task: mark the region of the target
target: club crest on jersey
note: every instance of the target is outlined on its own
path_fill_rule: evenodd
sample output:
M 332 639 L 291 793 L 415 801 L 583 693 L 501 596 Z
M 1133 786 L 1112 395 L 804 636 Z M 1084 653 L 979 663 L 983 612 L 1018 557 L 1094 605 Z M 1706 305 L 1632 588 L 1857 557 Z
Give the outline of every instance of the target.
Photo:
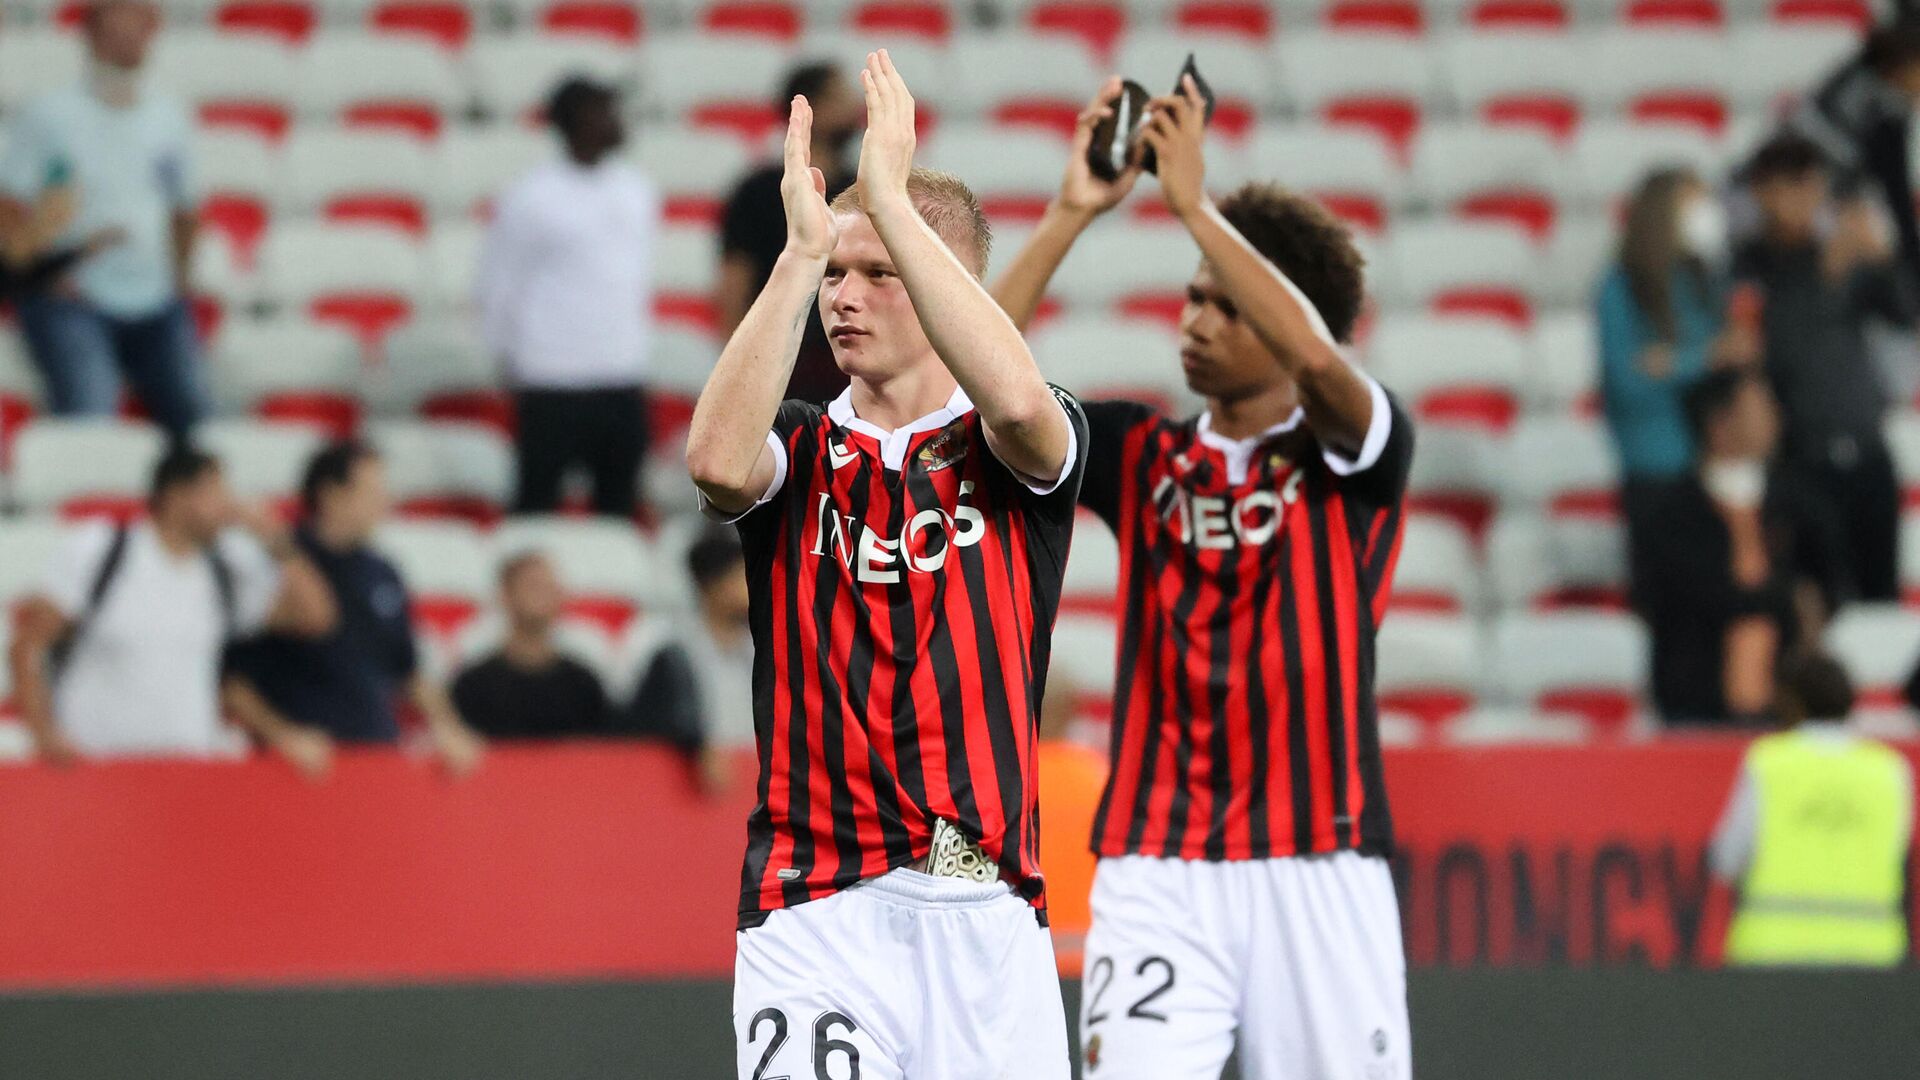
M 978 545 L 986 530 L 986 516 L 968 502 L 976 486 L 973 481 L 961 481 L 958 492 L 960 502 L 950 511 L 942 507 L 923 509 L 907 520 L 898 536 L 884 538 L 865 523 L 838 511 L 829 492 L 821 492 L 817 506 L 816 537 L 810 553 L 816 557 L 835 556 L 861 583 L 898 583 L 902 566 L 911 573 L 933 573 L 942 570 L 950 550 Z
M 971 449 L 964 439 L 965 419 L 953 423 L 923 445 L 916 456 L 926 472 L 937 472 L 958 463 L 966 458 Z

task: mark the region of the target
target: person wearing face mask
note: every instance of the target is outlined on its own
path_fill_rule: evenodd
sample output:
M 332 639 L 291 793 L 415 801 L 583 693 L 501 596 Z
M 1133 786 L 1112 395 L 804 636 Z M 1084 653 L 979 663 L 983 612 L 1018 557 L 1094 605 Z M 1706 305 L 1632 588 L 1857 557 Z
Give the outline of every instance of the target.
M 755 168 L 738 183 L 725 206 L 720 229 L 721 263 L 716 299 L 723 334 L 731 334 L 771 276 L 787 238 L 787 222 L 779 188 L 784 169 L 777 161 Z M 823 171 L 827 197 L 830 201 L 852 184 L 856 172 L 849 154 L 864 122 L 862 103 L 839 66 L 826 62 L 809 62 L 794 69 L 789 75 L 782 95 L 773 106 L 784 122 L 789 104 L 797 94 L 812 103 L 815 117 L 811 138 L 811 161 Z M 785 396 L 815 402 L 831 401 L 849 382 L 836 363 L 819 316 L 811 315 Z
M 1845 557 L 1833 524 L 1801 475 L 1772 464 L 1779 431 L 1779 414 L 1765 380 L 1754 367 L 1729 367 L 1706 374 L 1687 392 L 1685 407 L 1701 456 L 1689 475 L 1664 489 L 1648 508 L 1659 525 L 1634 536 L 1640 602 L 1651 631 L 1652 695 L 1657 710 L 1669 724 L 1729 724 L 1762 720 L 1774 699 L 1776 667 L 1793 646 L 1816 638 L 1826 610 L 1848 591 Z
M 1890 231 L 1876 204 L 1856 198 L 1836 202 L 1831 195 L 1829 171 L 1815 144 L 1788 134 L 1774 139 L 1757 153 L 1746 174 L 1761 216 L 1761 232 L 1737 251 L 1734 274 L 1764 296 L 1761 320 L 1766 370 L 1783 411 L 1783 452 L 1824 491 L 1842 526 L 1860 600 L 1890 601 L 1898 598 L 1899 490 L 1891 456 L 1880 429 L 1890 401 L 1869 346 L 1868 325 L 1875 320 L 1908 330 L 1920 322 L 1920 293 L 1897 261 Z
M 63 416 L 109 416 L 119 410 L 123 379 L 156 422 L 182 440 L 207 410 L 208 400 L 198 363 L 196 333 L 186 294 L 197 216 L 189 115 L 182 103 L 144 87 L 142 71 L 161 22 L 159 5 L 132 0 L 93 0 L 84 9 L 82 27 L 87 53 L 85 81 L 39 98 L 21 110 L 0 160 L 0 262 L 13 263 L 22 330 L 52 413 Z M 61 254 L 51 265 L 33 257 L 49 252 Z M 47 229 L 49 216 L 58 219 L 58 231 Z
M 1685 390 L 1712 368 L 1755 361 L 1759 342 L 1749 319 L 1728 318 L 1728 296 L 1722 272 L 1726 248 L 1726 220 L 1712 191 L 1689 169 L 1656 170 L 1641 182 L 1630 201 L 1616 263 L 1600 282 L 1596 300 L 1603 406 L 1621 466 L 1624 508 L 1630 535 L 1651 527 L 1648 508 L 1664 486 L 1687 474 L 1696 458 L 1682 403 Z

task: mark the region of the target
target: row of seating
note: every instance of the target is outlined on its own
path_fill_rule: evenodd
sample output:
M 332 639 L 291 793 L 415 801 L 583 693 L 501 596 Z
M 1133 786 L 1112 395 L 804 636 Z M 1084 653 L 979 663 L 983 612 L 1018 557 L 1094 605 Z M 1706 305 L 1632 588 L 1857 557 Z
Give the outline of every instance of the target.
M 1374 126 L 1404 140 L 1425 115 L 1476 114 L 1537 123 L 1564 135 L 1585 115 L 1672 119 L 1719 130 L 1736 109 L 1772 107 L 1815 80 L 1858 41 L 1847 29 L 1762 26 L 1733 31 L 1610 29 L 1575 35 L 1512 32 L 1456 35 L 1432 42 L 1374 33 L 1307 33 L 1284 36 L 1271 46 L 1230 37 L 1144 32 L 1127 38 L 1110 62 L 1069 37 L 1000 32 L 961 35 L 947 45 L 900 43 L 896 59 L 927 119 L 973 116 L 1067 131 L 1091 89 L 1115 68 L 1158 82 L 1152 71 L 1175 71 L 1189 51 L 1197 55 L 1220 101 L 1214 122 L 1229 133 L 1242 133 L 1259 117 L 1288 112 Z M 346 32 L 320 34 L 298 51 L 269 38 L 182 32 L 163 38 L 153 59 L 155 80 L 197 105 L 206 120 L 282 134 L 295 115 L 436 135 L 451 121 L 477 114 L 506 119 L 530 117 L 562 75 L 581 70 L 634 86 L 643 113 L 758 137 L 778 122 L 771 105 L 784 72 L 801 56 L 857 61 L 875 42 L 847 36 L 804 39 L 796 45 L 700 34 L 661 34 L 633 48 L 584 39 L 518 36 L 482 39 L 458 56 L 419 40 Z M 0 110 L 15 108 L 34 93 L 78 79 L 81 49 L 70 37 L 46 30 L 0 34 Z
M 358 26 L 376 32 L 418 36 L 455 48 L 479 34 L 506 29 L 598 36 L 627 44 L 666 28 L 695 28 L 709 33 L 751 35 L 789 40 L 807 31 L 829 28 L 942 41 L 972 22 L 1077 36 L 1100 48 L 1131 28 L 1159 25 L 1187 32 L 1230 33 L 1259 38 L 1306 24 L 1418 34 L 1446 25 L 1564 28 L 1580 24 L 1716 27 L 1747 22 L 1864 27 L 1874 18 L 1871 0 L 1317 0 L 999 0 L 978 4 L 933 0 L 664 0 L 279 0 L 177 0 L 168 6 L 175 20 L 193 20 L 228 32 L 272 35 L 302 42 L 319 29 Z M 22 25 L 74 26 L 83 6 L 76 0 L 14 0 L 0 7 L 0 17 Z

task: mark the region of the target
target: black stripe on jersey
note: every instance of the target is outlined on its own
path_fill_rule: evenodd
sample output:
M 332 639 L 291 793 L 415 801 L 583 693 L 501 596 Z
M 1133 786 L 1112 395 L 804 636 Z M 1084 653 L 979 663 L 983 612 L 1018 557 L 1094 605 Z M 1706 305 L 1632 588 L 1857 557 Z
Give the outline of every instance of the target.
M 832 876 L 835 883 L 858 879 L 861 860 L 859 825 L 853 812 L 853 798 L 846 770 L 846 727 L 862 723 L 861 714 L 844 712 L 846 705 L 832 656 L 833 633 L 822 633 L 814 657 L 820 689 L 822 757 L 828 781 L 829 810 L 839 865 Z M 831 628 L 843 579 L 837 574 L 817 574 L 813 610 L 816 626 Z M 848 514 L 852 520 L 864 523 L 873 485 L 867 456 L 862 455 L 856 468 Z M 858 597 L 858 589 L 848 589 L 848 595 Z
M 1133 806 L 1129 808 L 1128 851 L 1139 851 L 1148 817 L 1157 771 L 1164 689 L 1162 680 L 1153 677 L 1141 738 L 1140 775 Z M 1152 501 L 1147 483 L 1152 458 L 1143 444 L 1138 463 L 1134 492 L 1136 521 L 1130 525 L 1138 536 L 1146 530 L 1138 519 L 1140 515 L 1160 513 L 1159 507 Z M 1140 663 L 1157 663 L 1167 645 L 1164 632 L 1165 620 L 1154 619 L 1145 647 L 1125 653 Z M 1133 613 L 1145 610 L 1144 594 L 1159 586 L 1145 571 L 1135 575 L 1139 582 L 1138 595 L 1129 597 L 1129 625 L 1138 620 Z M 1153 546 L 1161 546 L 1178 543 L 1163 519 L 1154 530 Z M 1133 680 L 1129 678 L 1127 700 L 1116 704 L 1116 717 L 1122 716 L 1117 707 L 1123 703 L 1131 713 Z M 1140 558 L 1135 564 L 1144 567 L 1153 565 L 1152 558 Z M 1143 539 L 1141 548 L 1149 546 Z
M 1004 829 L 1000 863 L 1015 881 L 1020 881 L 1019 858 L 1026 840 L 1022 823 L 1022 802 L 1020 793 L 1024 780 L 1016 746 L 1007 738 L 989 738 Z M 1009 712 L 1002 662 L 990 615 L 976 602 L 973 623 L 978 670 L 983 676 L 983 700 L 988 731 L 1016 731 L 1016 726 Z M 970 599 L 990 596 L 983 554 L 977 545 L 954 549 Z M 1011 548 L 1014 524 L 1002 515 L 994 524 L 1003 543 Z M 975 801 L 971 822 L 984 833 L 985 824 Z
M 1208 691 L 1208 709 L 1213 722 L 1209 744 L 1211 757 L 1210 782 L 1212 800 L 1208 830 L 1204 840 L 1204 856 L 1212 861 L 1225 858 L 1228 812 L 1232 803 L 1233 777 L 1229 726 L 1228 687 L 1236 660 L 1232 652 L 1232 624 L 1221 615 L 1230 613 L 1241 586 L 1241 568 L 1245 548 L 1237 546 L 1222 552 L 1219 570 L 1214 579 L 1215 604 L 1213 617 L 1208 621 L 1210 642 L 1210 677 Z
M 1312 764 L 1307 736 L 1308 721 L 1303 664 L 1299 649 L 1288 645 L 1301 641 L 1297 607 L 1298 599 L 1291 575 L 1283 571 L 1280 601 L 1280 628 L 1288 707 L 1286 720 L 1288 745 L 1287 760 L 1293 815 L 1294 852 L 1301 853 L 1312 852 L 1313 820 L 1311 786 Z M 1291 538 L 1281 546 L 1282 567 L 1292 565 L 1287 546 L 1294 542 Z
M 1251 609 L 1252 632 L 1246 661 L 1250 729 L 1251 771 L 1249 782 L 1250 851 L 1254 857 L 1265 857 L 1270 853 L 1272 808 L 1268 798 L 1268 774 L 1271 752 L 1270 743 L 1273 720 L 1269 708 L 1271 698 L 1266 686 L 1270 674 L 1261 662 L 1268 633 L 1274 632 L 1264 615 L 1283 574 L 1261 574 L 1255 584 Z
M 815 863 L 814 843 L 811 828 L 810 749 L 808 745 L 808 724 L 804 704 L 810 659 L 799 646 L 805 641 L 798 575 L 806 564 L 801 546 L 802 530 L 785 531 L 788 575 L 787 678 L 793 700 L 789 716 L 785 718 L 788 740 L 788 782 L 787 817 L 794 850 L 789 868 L 799 872 L 782 885 L 783 902 L 787 907 L 806 902 L 811 896 L 807 882 Z M 800 491 L 811 490 L 813 475 L 823 464 L 817 456 L 809 455 L 790 461 L 789 484 L 795 484 Z
M 854 716 L 869 724 L 877 722 L 870 701 L 871 682 L 875 665 L 874 636 L 866 630 L 876 622 L 864 589 L 847 590 L 854 609 L 856 631 L 851 641 L 846 674 L 847 700 Z M 870 736 L 866 739 L 868 784 L 873 796 L 882 845 L 891 866 L 912 861 L 911 841 L 902 822 L 898 795 L 888 770 Z M 843 823 L 855 831 L 854 856 L 849 863 L 847 843 L 840 841 L 841 866 L 835 880 L 859 876 L 864 855 L 856 823 L 836 813 L 836 829 Z M 862 458 L 859 494 L 853 506 L 855 519 L 864 521 L 872 493 L 868 462 Z M 899 535 L 904 497 L 896 499 L 888 515 L 889 535 Z
M 1191 798 L 1189 781 L 1193 752 L 1191 705 L 1184 680 L 1176 680 L 1173 696 L 1175 714 L 1179 719 L 1174 747 L 1173 776 L 1181 779 L 1174 786 L 1168 812 L 1167 831 L 1163 854 L 1177 857 L 1184 843 Z M 1195 645 L 1188 633 L 1204 582 L 1204 574 L 1188 574 L 1175 603 L 1172 622 L 1175 638 L 1174 655 L 1176 664 L 1183 664 Z
M 1329 759 L 1332 773 L 1332 800 L 1331 815 L 1336 841 L 1342 849 L 1350 845 L 1353 823 L 1348 820 L 1348 786 L 1346 732 L 1349 719 L 1346 715 L 1344 672 L 1341 665 L 1341 627 L 1335 593 L 1339 592 L 1332 566 L 1326 500 L 1312 500 L 1309 505 L 1310 527 L 1315 577 L 1320 586 L 1317 590 L 1322 658 L 1325 670 L 1326 702 Z M 1352 602 L 1357 606 L 1364 600 L 1357 595 Z

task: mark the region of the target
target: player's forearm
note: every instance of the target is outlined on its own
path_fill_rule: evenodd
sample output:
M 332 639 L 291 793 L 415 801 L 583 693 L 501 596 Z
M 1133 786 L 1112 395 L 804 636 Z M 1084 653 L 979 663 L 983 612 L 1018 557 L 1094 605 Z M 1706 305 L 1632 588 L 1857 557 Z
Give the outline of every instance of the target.
M 1046 289 L 1074 243 L 1095 217 L 1092 212 L 1071 210 L 1056 200 L 1050 204 L 1029 241 L 1014 257 L 990 289 L 993 297 L 1017 328 L 1023 331 L 1028 328 L 1045 294 Z
M 1184 222 L 1229 298 L 1262 342 L 1274 352 L 1296 384 L 1316 435 L 1343 450 L 1358 449 L 1372 421 L 1373 395 L 1366 381 L 1341 355 L 1325 323 L 1310 302 L 1286 276 L 1246 241 L 1208 198 Z
M 869 208 L 869 216 L 895 264 L 929 342 L 981 415 L 998 454 L 1009 466 L 1036 479 L 1053 480 L 1064 463 L 1070 437 L 1063 412 L 1042 377 L 1018 328 L 983 286 L 909 204 L 902 202 Z
M 772 276 L 729 339 L 696 404 L 688 432 L 687 463 L 692 479 L 718 507 L 729 509 L 743 497 L 760 493 L 749 491 L 768 433 L 775 419 L 813 307 L 826 260 L 787 251 L 780 256 Z

